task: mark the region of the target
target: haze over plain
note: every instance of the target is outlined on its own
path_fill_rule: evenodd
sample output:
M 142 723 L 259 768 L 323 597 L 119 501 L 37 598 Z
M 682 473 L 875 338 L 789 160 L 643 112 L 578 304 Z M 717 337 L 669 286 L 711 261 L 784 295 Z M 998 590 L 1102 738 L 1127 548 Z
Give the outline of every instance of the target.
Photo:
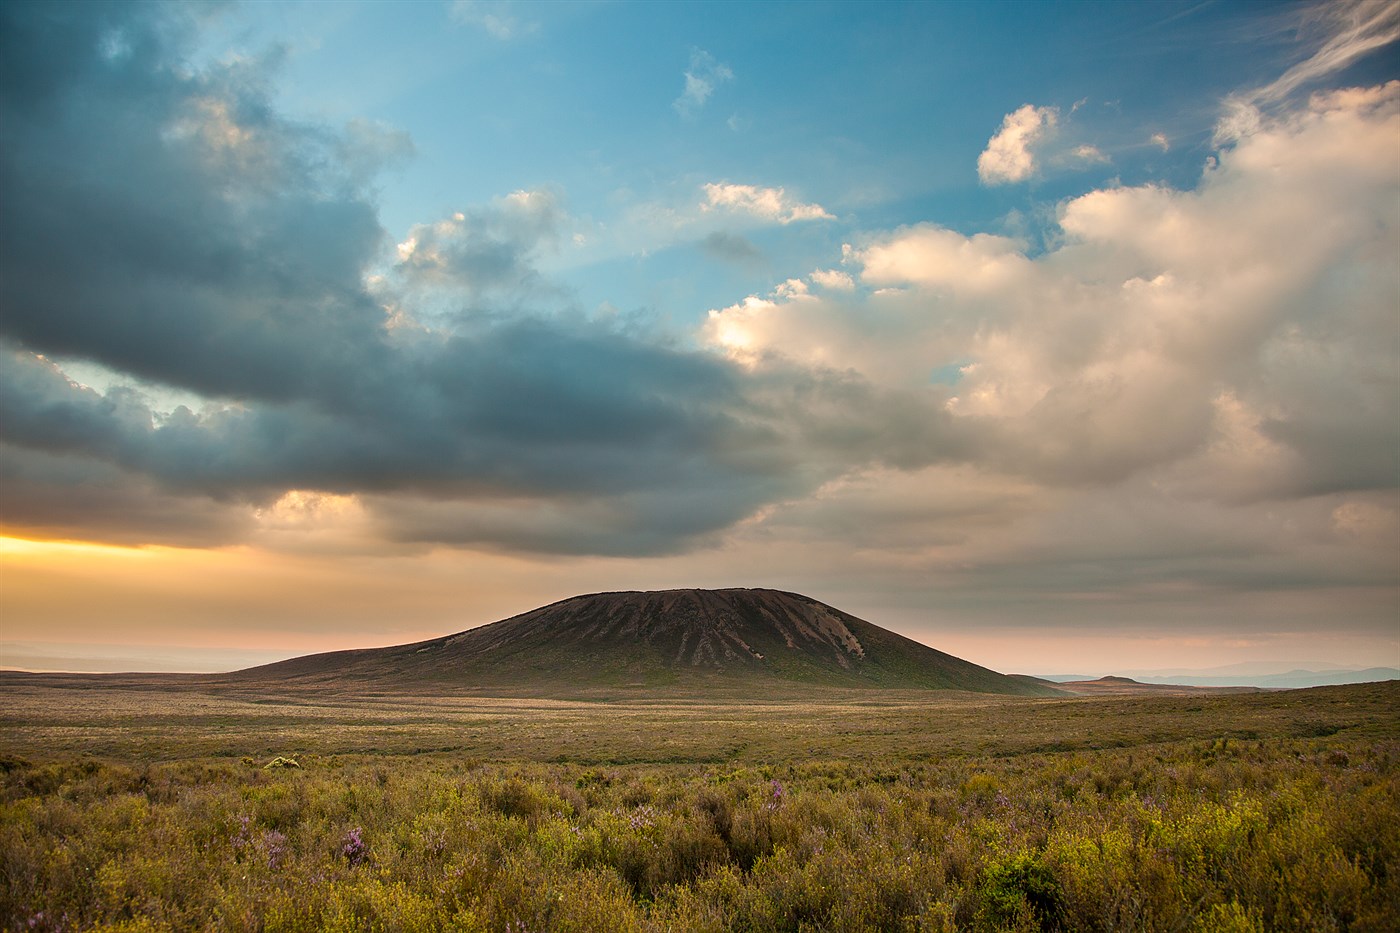
M 305 652 L 427 639 L 586 591 L 767 585 L 803 593 L 995 670 L 1104 670 L 1276 660 L 1400 667 L 1400 384 L 1400 99 L 1397 4 L 783 6 L 420 4 L 189 6 L 10 3 L 0 14 L 0 341 L 0 501 L 4 664 L 35 667 L 224 669 Z

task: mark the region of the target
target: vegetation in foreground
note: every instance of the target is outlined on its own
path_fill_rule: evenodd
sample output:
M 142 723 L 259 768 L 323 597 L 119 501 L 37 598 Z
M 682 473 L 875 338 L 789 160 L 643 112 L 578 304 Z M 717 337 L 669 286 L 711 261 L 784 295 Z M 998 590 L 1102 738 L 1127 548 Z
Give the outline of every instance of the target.
M 897 755 L 854 760 L 735 761 L 678 765 L 479 760 L 457 755 L 299 755 L 295 765 L 213 758 L 147 764 L 74 758 L 5 763 L 0 808 L 0 916 L 7 929 L 36 930 L 661 930 L 1393 930 L 1400 913 L 1400 745 L 1391 688 L 1378 696 L 1393 711 L 1387 721 L 1316 729 L 1312 735 L 1194 738 L 1119 748 L 912 760 Z M 1357 714 L 1367 693 L 1331 693 Z M 1123 709 L 1100 701 L 1077 701 L 1104 714 Z M 1306 701 L 1296 701 L 1297 717 L 1316 716 Z

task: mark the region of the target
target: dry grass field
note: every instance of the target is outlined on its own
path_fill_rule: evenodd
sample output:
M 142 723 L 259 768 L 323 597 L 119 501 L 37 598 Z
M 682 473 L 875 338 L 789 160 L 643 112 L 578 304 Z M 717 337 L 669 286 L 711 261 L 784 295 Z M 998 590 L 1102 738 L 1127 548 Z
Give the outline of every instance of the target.
M 853 691 L 790 687 L 784 696 L 758 702 L 744 695 L 617 692 L 581 699 L 298 692 L 265 693 L 248 688 L 215 690 L 175 679 L 132 680 L 114 690 L 95 677 L 0 676 L 0 739 L 12 755 L 38 759 L 84 755 L 145 762 L 300 753 L 312 755 L 410 755 L 437 753 L 491 760 L 572 761 L 583 763 L 656 763 L 773 762 L 800 759 L 927 761 L 974 755 L 997 757 L 1208 739 L 1294 738 L 1343 733 L 1349 737 L 1396 737 L 1397 683 L 1245 695 L 1028 699 L 939 691 Z
M 179 678 L 113 681 L 7 675 L 1 679 L 0 920 L 6 929 L 65 930 L 921 930 L 1394 930 L 1400 920 L 1400 683 L 1241 695 L 1024 699 L 932 692 L 806 690 L 760 703 L 743 697 L 609 694 L 582 699 L 303 694 L 217 689 Z M 265 767 L 277 755 L 298 766 Z

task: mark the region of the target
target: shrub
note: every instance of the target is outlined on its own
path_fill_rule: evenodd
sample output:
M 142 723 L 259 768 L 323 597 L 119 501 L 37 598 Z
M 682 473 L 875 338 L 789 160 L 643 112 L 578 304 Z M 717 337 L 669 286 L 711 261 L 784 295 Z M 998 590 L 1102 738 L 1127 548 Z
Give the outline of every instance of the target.
M 1031 929 L 1057 931 L 1062 929 L 1065 917 L 1064 896 L 1060 883 L 1050 868 L 1030 853 L 1021 853 L 1008 859 L 995 861 L 986 869 L 981 886 L 982 918 L 995 929 L 1012 928 L 1019 929 L 1029 924 Z
M 82 929 L 279 931 L 356 930 L 994 930 L 1387 930 L 1400 912 L 1400 764 L 1393 729 L 1368 736 L 1161 743 L 1149 748 L 953 759 L 892 765 L 887 761 L 797 761 L 760 767 L 616 765 L 606 772 L 563 764 L 464 762 L 451 756 L 306 758 L 297 771 L 241 767 L 235 759 L 132 766 L 81 760 L 14 764 L 0 770 L 0 930 Z

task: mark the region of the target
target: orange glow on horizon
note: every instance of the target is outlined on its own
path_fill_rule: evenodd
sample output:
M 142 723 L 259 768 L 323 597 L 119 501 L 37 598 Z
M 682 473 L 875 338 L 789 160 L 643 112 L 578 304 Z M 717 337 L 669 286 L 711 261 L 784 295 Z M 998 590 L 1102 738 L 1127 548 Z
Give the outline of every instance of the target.
M 133 546 L 117 545 L 67 539 L 40 539 L 24 537 L 11 533 L 0 533 L 0 559 L 10 558 L 31 560 L 62 556 L 151 556 L 153 551 L 175 550 L 167 547 L 137 545 Z

